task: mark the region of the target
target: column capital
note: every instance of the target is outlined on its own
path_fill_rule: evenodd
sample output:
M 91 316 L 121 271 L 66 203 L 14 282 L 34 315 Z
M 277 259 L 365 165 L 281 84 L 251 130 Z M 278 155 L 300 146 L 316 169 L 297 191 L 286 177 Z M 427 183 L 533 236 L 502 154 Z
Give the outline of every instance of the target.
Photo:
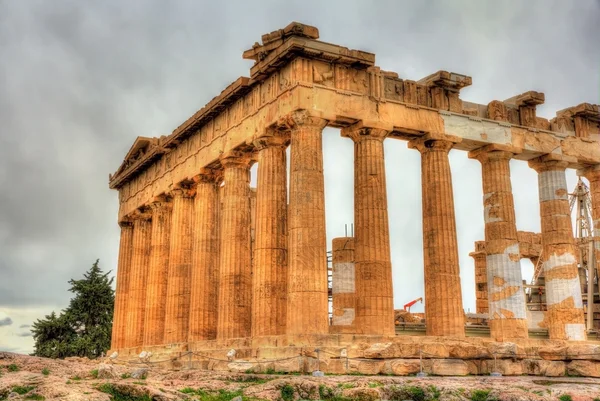
M 198 174 L 192 177 L 192 180 L 194 183 L 195 186 L 199 183 L 219 183 L 223 178 L 223 172 L 221 169 L 205 168 L 201 168 Z
M 254 157 L 251 153 L 237 150 L 233 150 L 223 153 L 220 157 L 220 161 L 221 165 L 225 168 L 236 167 L 244 167 L 249 169 L 251 165 L 254 161 Z
M 591 181 L 594 180 L 599 180 L 600 178 L 600 164 L 597 165 L 589 166 L 577 170 L 577 176 L 579 176 L 584 177 Z
M 254 139 L 253 144 L 256 150 L 260 151 L 266 148 L 272 147 L 276 147 L 285 148 L 289 145 L 290 141 L 289 135 L 281 133 L 273 132 L 268 132 Z
M 474 150 L 468 152 L 468 156 L 469 158 L 478 160 L 482 163 L 492 160 L 508 160 L 512 159 L 515 155 L 521 153 L 522 149 L 510 145 L 494 144 L 490 144 Z
M 429 151 L 449 152 L 455 144 L 461 142 L 462 138 L 456 136 L 434 133 L 430 133 L 412 140 L 408 142 L 408 147 L 411 149 L 415 149 L 422 153 L 431 152 Z
M 548 154 L 529 160 L 528 163 L 529 167 L 535 170 L 539 173 L 547 171 L 564 171 L 572 162 L 576 162 L 576 159 L 568 156 L 562 155 Z
M 125 217 L 120 221 L 119 220 L 118 225 L 122 228 L 127 228 L 132 227 L 132 222 L 131 218 L 127 217 Z
M 134 223 L 137 222 L 142 221 L 146 221 L 151 220 L 152 215 L 149 208 L 147 207 L 142 208 L 144 209 L 141 208 L 134 211 L 130 216 Z
M 297 128 L 302 127 L 313 127 L 322 130 L 327 124 L 329 120 L 316 116 L 312 115 L 308 110 L 296 110 L 281 118 L 276 124 L 276 126 L 279 131 L 284 130 L 288 130 Z
M 162 196 L 158 197 L 155 197 L 151 203 L 150 202 L 149 207 L 151 210 L 152 214 L 153 214 L 172 209 L 172 202 L 168 201 L 166 196 Z
M 170 192 L 167 194 L 174 198 L 177 197 L 191 197 L 194 195 L 194 191 L 187 187 L 188 186 L 181 183 L 177 184 L 175 184 L 171 186 Z
M 385 124 L 378 122 L 369 122 L 362 120 L 354 124 L 347 127 L 345 127 L 341 130 L 341 136 L 351 138 L 355 143 L 365 139 L 383 141 L 393 129 L 392 124 Z

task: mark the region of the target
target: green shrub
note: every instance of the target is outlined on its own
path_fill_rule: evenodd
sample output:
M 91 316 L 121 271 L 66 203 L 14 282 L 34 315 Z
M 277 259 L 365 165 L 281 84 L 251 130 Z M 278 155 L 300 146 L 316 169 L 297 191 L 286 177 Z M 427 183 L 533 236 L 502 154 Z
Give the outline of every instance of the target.
M 281 398 L 285 401 L 290 401 L 294 400 L 294 393 L 295 391 L 293 387 L 289 384 L 285 384 L 281 389 Z
M 562 394 L 564 395 L 559 396 L 559 400 L 562 401 L 572 401 L 572 399 L 571 395 L 567 394 Z
M 414 401 L 424 401 L 426 400 L 426 396 L 425 392 L 422 388 L 418 387 L 408 387 L 406 390 Z
M 490 394 L 491 390 L 474 390 L 471 394 L 471 400 L 474 401 L 496 401 L 499 399 L 495 396 L 491 396 Z
M 16 386 L 12 388 L 12 392 L 14 392 L 20 395 L 23 395 L 28 393 L 34 389 L 36 387 L 30 386 Z
M 109 383 L 105 383 L 97 387 L 98 390 L 107 394 L 111 395 L 111 401 L 152 401 L 152 397 L 146 394 L 142 395 L 134 395 L 125 393 L 120 390 L 115 386 Z
M 125 373 L 121 375 L 121 379 L 127 379 L 131 377 L 130 373 Z
M 50 374 L 50 370 L 47 368 L 43 368 L 41 372 L 44 376 L 48 376 Z
M 27 400 L 34 400 L 41 401 L 45 400 L 45 397 L 41 395 L 36 393 L 33 393 L 28 395 L 24 398 Z
M 90 375 L 95 379 L 99 378 L 98 377 L 98 371 L 99 370 L 95 369 L 91 371 L 90 370 Z
M 425 392 L 422 388 L 414 386 L 400 387 L 393 385 L 388 388 L 389 395 L 389 399 L 394 399 L 401 400 L 410 399 L 414 401 L 424 401 L 428 399 Z
M 10 372 L 17 372 L 21 369 L 14 363 L 7 366 L 7 370 Z

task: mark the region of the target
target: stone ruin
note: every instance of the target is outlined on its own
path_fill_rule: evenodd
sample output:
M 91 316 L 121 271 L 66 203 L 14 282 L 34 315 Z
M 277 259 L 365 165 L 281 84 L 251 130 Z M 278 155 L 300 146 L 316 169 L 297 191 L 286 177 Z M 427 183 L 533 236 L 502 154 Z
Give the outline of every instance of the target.
M 247 362 L 259 370 L 271 359 L 299 355 L 289 370 L 316 369 L 333 372 L 414 374 L 415 358 L 426 358 L 425 370 L 458 374 L 490 372 L 492 357 L 507 358 L 505 373 L 546 374 L 549 369 L 564 374 L 572 363 L 586 362 L 600 375 L 600 363 L 572 356 L 600 353 L 600 347 L 587 340 L 564 170 L 571 167 L 590 180 L 594 219 L 600 219 L 600 106 L 587 103 L 559 111 L 552 121 L 536 116 L 536 106 L 544 102 L 544 93 L 531 91 L 483 106 L 460 99 L 460 90 L 473 82 L 469 76 L 440 70 L 415 82 L 376 67 L 374 54 L 320 41 L 317 28 L 294 23 L 264 36 L 242 55 L 253 62 L 249 78 L 242 76 L 167 136 L 137 138 L 118 170 L 110 176 L 110 188 L 118 190 L 121 234 L 112 348 L 124 360 L 146 350 L 159 359 L 167 355 L 174 367 L 182 355 L 188 355 L 190 365 L 213 369 L 234 369 Z M 426 337 L 395 336 L 390 245 L 383 140 L 402 140 L 421 154 Z M 448 157 L 450 149 L 462 150 L 482 163 L 485 245 L 474 254 L 478 284 L 477 306 L 489 314 L 490 338 L 465 338 L 452 181 Z M 519 246 L 509 168 L 510 159 L 524 160 L 538 173 L 541 230 L 537 253 L 525 257 L 540 257 L 545 277 L 547 310 L 543 319 L 551 340 L 530 340 L 520 263 L 523 251 Z M 326 126 L 340 128 L 342 136 L 354 142 L 355 237 L 334 239 L 333 316 L 329 320 L 322 138 Z M 249 187 L 249 168 L 258 162 L 257 189 Z M 286 153 L 288 145 L 291 153 L 288 183 Z

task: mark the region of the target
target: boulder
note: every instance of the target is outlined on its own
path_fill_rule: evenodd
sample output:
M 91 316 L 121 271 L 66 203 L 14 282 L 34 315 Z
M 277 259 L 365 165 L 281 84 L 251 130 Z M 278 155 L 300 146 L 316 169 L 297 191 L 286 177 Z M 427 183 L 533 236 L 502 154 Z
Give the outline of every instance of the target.
M 600 361 L 600 345 L 592 344 L 571 344 L 566 347 L 566 353 L 567 359 L 576 360 L 596 360 Z
M 547 364 L 544 369 L 542 373 L 542 375 L 550 377 L 556 377 L 565 376 L 566 370 L 566 363 L 562 361 L 547 361 Z
M 600 362 L 580 360 L 575 360 L 567 364 L 567 371 L 568 375 L 573 376 L 598 377 L 600 377 Z
M 144 379 L 146 378 L 148 373 L 148 369 L 146 368 L 137 368 L 139 369 L 135 369 L 131 374 L 131 378 L 136 379 Z
M 280 360 L 273 362 L 273 369 L 277 372 L 283 372 L 287 373 L 294 372 L 301 372 L 303 367 L 303 358 L 299 357 L 295 357 L 295 358 Z
M 300 380 L 294 384 L 296 392 L 301 400 L 319 400 L 320 397 L 319 394 L 318 382 L 315 382 L 307 380 Z
M 355 367 L 355 371 L 361 374 L 368 375 L 376 375 L 380 373 L 383 369 L 385 362 L 376 360 L 370 361 L 365 360 L 361 361 L 351 361 L 355 363 L 350 363 L 350 368 L 351 372 Z
M 420 371 L 420 364 L 419 360 L 411 359 L 396 359 L 389 362 L 389 373 L 400 376 L 405 376 L 415 374 Z
M 444 376 L 464 376 L 469 374 L 469 368 L 467 364 L 463 361 L 458 359 L 438 359 L 433 361 L 431 368 L 431 372 L 435 375 Z
M 97 378 L 100 379 L 113 379 L 117 377 L 114 366 L 108 364 L 102 363 L 98 365 L 97 369 L 98 373 Z
M 380 400 L 381 396 L 379 390 L 375 388 L 366 388 L 360 387 L 358 388 L 352 388 L 343 390 L 343 396 L 350 398 L 348 399 L 363 401 L 373 401 Z
M 564 360 L 567 352 L 567 346 L 559 344 L 557 345 L 550 345 L 538 348 L 538 353 L 541 358 L 545 360 Z
M 424 358 L 447 358 L 449 355 L 447 347 L 441 343 L 375 343 L 363 351 L 363 357 L 368 358 L 380 359 L 395 358 L 419 358 L 421 350 Z
M 474 359 L 489 358 L 490 354 L 489 350 L 485 347 L 478 345 L 468 343 L 464 342 L 453 343 L 447 344 L 449 355 L 450 358 L 467 359 Z
M 258 367 L 258 364 L 252 362 L 244 361 L 238 361 L 234 362 L 231 362 L 227 364 L 228 371 L 240 373 L 251 372 L 255 372 Z
M 514 358 L 524 354 L 524 350 L 515 343 L 507 342 L 490 342 L 487 347 L 489 352 L 492 356 L 492 358 L 495 354 L 497 358 Z

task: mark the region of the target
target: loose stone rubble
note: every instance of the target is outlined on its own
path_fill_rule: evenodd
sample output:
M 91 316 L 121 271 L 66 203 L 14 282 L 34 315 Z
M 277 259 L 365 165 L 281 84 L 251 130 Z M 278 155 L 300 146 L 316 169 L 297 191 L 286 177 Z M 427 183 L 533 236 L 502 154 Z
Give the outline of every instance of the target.
M 556 400 L 561 396 L 570 396 L 573 401 L 596 401 L 600 395 L 600 379 L 578 377 L 542 378 L 520 376 L 492 378 L 488 377 L 464 377 L 430 376 L 425 378 L 382 376 L 359 376 L 327 375 L 323 377 L 315 377 L 311 375 L 286 374 L 282 371 L 274 371 L 268 374 L 237 372 L 216 372 L 185 368 L 167 370 L 152 364 L 144 365 L 146 376 L 134 378 L 135 372 L 140 370 L 140 363 L 127 366 L 78 358 L 73 360 L 55 360 L 8 353 L 0 353 L 0 399 L 21 400 L 31 400 L 108 401 L 112 399 L 125 399 L 133 401 L 154 400 L 158 401 L 214 399 L 231 400 L 251 399 L 256 401 L 305 400 L 343 400 L 350 401 L 381 400 L 422 400 L 457 401 L 483 399 L 503 401 L 516 400 Z M 432 363 L 432 369 L 442 374 L 448 374 L 450 369 L 465 371 L 465 362 L 456 360 L 450 364 Z M 391 369 L 403 372 L 415 372 L 414 360 L 407 362 L 399 360 L 391 363 Z M 574 375 L 584 373 L 587 368 L 584 361 L 577 361 L 569 371 Z M 101 372 L 111 371 L 109 376 L 101 377 Z M 547 371 L 552 369 L 548 364 Z

